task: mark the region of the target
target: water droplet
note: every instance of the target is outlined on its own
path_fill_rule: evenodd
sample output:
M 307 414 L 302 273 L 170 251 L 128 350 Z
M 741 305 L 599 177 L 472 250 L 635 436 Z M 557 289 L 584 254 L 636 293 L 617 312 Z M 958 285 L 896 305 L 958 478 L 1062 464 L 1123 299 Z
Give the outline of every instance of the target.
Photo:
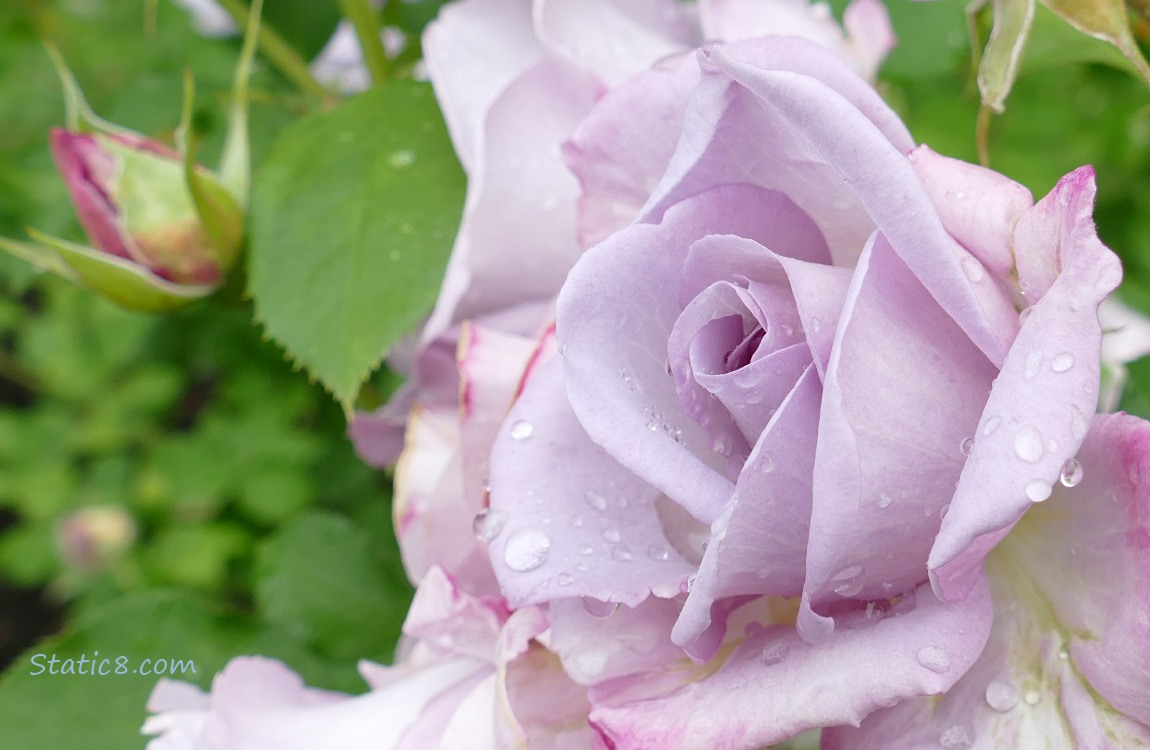
M 1021 459 L 1029 463 L 1035 463 L 1040 460 L 1044 452 L 1041 436 L 1033 426 L 1026 425 L 1019 430 L 1014 439 L 1014 447 L 1016 455 Z
M 760 660 L 764 665 L 769 666 L 781 663 L 786 656 L 789 650 L 789 646 L 785 641 L 775 640 L 765 645 L 762 649 L 760 655 Z
M 587 503 L 594 509 L 598 511 L 605 511 L 608 506 L 608 502 L 604 496 L 596 492 L 590 490 L 584 491 L 584 497 Z
M 1064 645 L 1059 648 L 1057 655 L 1059 659 L 1064 661 L 1068 660 L 1070 655 L 1068 650 L 1065 645 Z
M 949 727 L 944 731 L 940 739 L 940 745 L 947 750 L 957 750 L 971 746 L 972 742 L 965 726 L 955 724 Z
M 506 543 L 504 550 L 504 559 L 507 565 L 514 570 L 521 572 L 529 571 L 539 567 L 546 561 L 550 550 L 551 541 L 547 535 L 537 529 L 523 528 L 513 533 Z
M 567 586 L 571 584 L 574 578 L 569 573 L 565 572 L 560 572 L 556 579 L 559 586 Z
M 388 160 L 389 165 L 395 168 L 402 168 L 410 166 L 416 162 L 416 155 L 412 150 L 402 149 L 394 152 L 389 155 Z
M 967 437 L 960 443 L 960 451 L 964 456 L 968 456 L 971 454 L 975 441 L 974 437 Z
M 1070 426 L 1070 430 L 1073 437 L 1080 440 L 1086 435 L 1088 428 L 1088 423 L 1086 419 L 1078 408 L 1074 406 Z
M 767 567 L 760 567 L 756 572 L 756 577 L 760 579 L 767 579 L 770 575 L 770 569 Z
M 1040 368 L 1043 355 L 1040 350 L 1035 350 L 1030 352 L 1027 356 L 1024 367 L 1024 376 L 1026 380 L 1031 380 L 1036 376 Z
M 581 544 L 577 549 L 578 553 L 583 556 L 589 556 L 594 554 L 594 549 L 591 545 L 587 544 Z
M 1050 366 L 1052 371 L 1059 373 L 1065 372 L 1071 369 L 1074 364 L 1074 356 L 1066 351 L 1055 356 L 1051 361 Z
M 572 527 L 576 528 L 583 527 L 584 523 L 583 519 L 579 516 L 571 516 L 569 519 L 569 523 Z
M 750 405 L 755 405 L 761 403 L 763 399 L 763 395 L 761 391 L 753 390 L 745 393 L 743 401 Z
M 995 431 L 1002 423 L 1002 418 L 995 416 L 991 416 L 985 423 L 983 427 L 982 434 L 985 436 L 989 435 Z
M 1030 501 L 1035 503 L 1044 501 L 1050 496 L 1052 489 L 1051 484 L 1041 479 L 1034 479 L 1027 483 L 1024 489 L 1025 495 Z
M 475 516 L 472 526 L 473 532 L 477 539 L 485 544 L 490 542 L 499 535 L 503 528 L 507 518 L 507 512 L 497 509 L 486 508 L 482 510 Z
M 583 606 L 586 612 L 594 617 L 603 618 L 610 616 L 617 610 L 619 604 L 614 602 L 607 602 L 591 597 L 586 596 L 582 598 Z
M 816 317 L 812 317 L 810 320 L 811 332 L 815 333 L 819 332 L 821 328 L 821 321 Z
M 518 420 L 511 425 L 510 432 L 512 439 L 519 441 L 525 440 L 531 436 L 534 428 L 531 422 L 523 420 Z
M 633 555 L 628 546 L 624 544 L 616 545 L 612 550 L 612 558 L 618 562 L 629 562 L 633 560 Z
M 602 531 L 602 537 L 606 542 L 616 543 L 620 541 L 621 537 L 619 530 L 612 527 L 610 527 Z
M 653 418 L 646 422 L 645 426 L 648 430 L 653 432 L 657 432 L 659 428 L 659 423 Z
M 863 584 L 861 576 L 864 570 L 863 566 L 859 565 L 854 565 L 840 571 L 831 578 L 831 583 L 834 584 L 833 590 L 836 594 L 845 598 L 853 597 L 861 591 Z
M 794 328 L 789 324 L 784 323 L 781 326 L 783 332 L 786 337 L 792 337 L 794 334 Z
M 922 512 L 924 517 L 928 518 L 933 515 L 933 509 L 930 505 L 923 507 Z
M 879 495 L 878 504 L 878 508 L 883 509 L 888 508 L 893 502 L 893 497 L 887 493 L 883 493 Z
M 1019 698 L 1019 693 L 1016 687 L 1011 683 L 999 680 L 994 680 L 988 684 L 985 694 L 986 703 L 996 712 L 1007 712 L 1011 710 L 1017 705 Z
M 1041 694 L 1037 691 L 1032 690 L 1026 692 L 1024 699 L 1027 704 L 1031 706 L 1034 706 L 1041 702 Z
M 577 562 L 574 567 L 577 571 L 582 572 L 586 572 L 590 569 L 587 564 L 582 562 Z
M 687 578 L 686 583 L 686 591 L 690 592 L 693 588 L 697 579 L 697 575 L 693 574 Z
M 648 557 L 657 561 L 665 561 L 669 559 L 670 555 L 669 548 L 664 544 L 656 542 L 651 544 L 647 550 Z
M 949 658 L 946 652 L 940 648 L 932 646 L 927 646 L 918 650 L 916 657 L 919 664 L 933 672 L 940 674 L 947 672 L 950 668 L 950 663 Z
M 775 461 L 773 455 L 768 452 L 761 453 L 759 467 L 763 474 L 771 473 L 775 468 Z
M 1060 474 L 1060 481 L 1063 486 L 1070 487 L 1076 487 L 1082 480 L 1084 475 L 1084 471 L 1079 461 L 1074 458 L 1070 458 L 1063 464 Z
M 976 283 L 981 281 L 984 277 L 984 269 L 980 262 L 975 257 L 967 257 L 962 260 L 963 271 L 969 280 Z
M 1022 310 L 1019 314 L 1019 322 L 1020 326 L 1024 324 L 1027 319 L 1029 318 L 1033 311 L 1034 307 L 1032 306 L 1028 306 Z

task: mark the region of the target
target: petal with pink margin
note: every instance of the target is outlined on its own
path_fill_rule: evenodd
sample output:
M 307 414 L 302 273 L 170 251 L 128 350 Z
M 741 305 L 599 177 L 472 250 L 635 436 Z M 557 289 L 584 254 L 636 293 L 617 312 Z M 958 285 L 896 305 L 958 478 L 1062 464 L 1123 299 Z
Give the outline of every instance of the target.
M 556 56 L 567 59 L 576 67 L 588 71 L 612 88 L 670 54 L 698 44 L 687 7 L 676 0 L 534 0 L 535 25 L 539 39 Z
M 968 740 L 963 746 L 981 750 L 1003 747 L 1087 747 L 1102 750 L 1150 748 L 1150 586 L 1150 423 L 1125 415 L 1097 416 L 1078 456 L 1085 468 L 1083 482 L 1072 489 L 1060 487 L 1047 502 L 1029 512 L 990 556 L 988 567 L 997 614 L 989 644 L 972 669 L 940 701 L 910 701 L 866 718 L 860 729 L 835 728 L 823 734 L 826 750 L 911 750 L 949 734 Z
M 1051 203 L 1061 207 L 1057 215 L 1062 229 L 1046 252 L 1060 251 L 1062 268 L 1057 280 L 1033 308 L 1013 345 L 987 402 L 971 453 L 929 558 L 930 577 L 937 593 L 947 599 L 962 598 L 987 553 L 1037 500 L 1043 500 L 1059 477 L 1062 465 L 1075 454 L 1086 433 L 1098 392 L 1101 333 L 1097 307 L 1122 279 L 1119 259 L 1098 240 L 1090 215 L 1095 190 L 1092 170 L 1084 167 L 1062 178 L 1052 192 L 1050 201 L 1041 202 L 1033 210 L 1049 211 Z M 1019 248 L 1020 252 L 1037 255 L 1041 248 Z
M 591 720 L 620 750 L 739 748 L 749 750 L 778 742 L 811 728 L 859 722 L 874 709 L 907 698 L 945 693 L 963 675 L 982 650 L 991 628 L 992 608 L 985 580 L 964 603 L 940 603 L 925 585 L 906 596 L 914 599 L 913 609 L 874 622 L 858 611 L 849 626 L 841 628 L 824 644 L 814 645 L 802 641 L 793 630 L 776 626 L 749 628 L 745 638 L 694 674 L 679 672 L 688 682 L 670 693 L 643 698 L 643 680 L 659 682 L 658 675 L 638 675 L 602 684 L 593 689 Z
M 996 370 L 923 286 L 880 233 L 862 254 L 838 327 L 824 386 L 813 480 L 814 496 L 807 556 L 806 592 L 816 609 L 844 599 L 880 600 L 923 582 L 926 559 L 940 523 L 940 512 L 950 501 L 964 462 L 962 443 L 974 433 Z
M 661 493 L 621 466 L 600 447 L 591 442 L 568 405 L 560 360 L 554 359 L 542 366 L 527 384 L 494 443 L 491 460 L 491 512 L 500 514 L 501 525 L 489 543 L 491 562 L 506 598 L 515 606 L 580 596 L 635 605 L 653 592 L 664 597 L 676 595 L 694 568 L 673 549 L 665 534 L 654 503 Z
M 843 11 L 843 25 L 847 33 L 847 49 L 861 75 L 871 81 L 875 80 L 881 63 L 898 43 L 886 8 L 881 0 L 853 0 Z

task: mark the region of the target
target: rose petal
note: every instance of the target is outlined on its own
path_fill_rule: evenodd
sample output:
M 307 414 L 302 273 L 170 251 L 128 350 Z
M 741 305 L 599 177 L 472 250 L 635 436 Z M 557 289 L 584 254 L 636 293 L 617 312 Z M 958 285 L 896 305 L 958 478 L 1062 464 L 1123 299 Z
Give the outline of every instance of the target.
M 1007 279 L 1014 266 L 1014 250 L 1011 240 L 1012 233 L 1019 218 L 1035 204 L 1030 191 L 1015 181 L 986 168 L 940 155 L 923 145 L 911 150 L 909 158 L 939 214 L 945 229 L 997 277 Z
M 680 557 L 666 537 L 653 501 L 660 495 L 589 440 L 566 402 L 561 362 L 553 360 L 537 371 L 516 403 L 493 446 L 491 462 L 491 511 L 502 515 L 490 543 L 491 562 L 506 597 L 515 606 L 569 597 L 587 596 L 635 605 L 653 592 L 666 597 L 678 593 L 692 567 Z
M 518 0 L 467 0 L 443 6 L 436 20 L 427 25 L 422 44 L 425 61 L 458 156 L 470 175 L 478 167 L 484 135 L 486 113 L 507 86 L 517 77 L 538 61 L 543 49 L 534 35 L 530 6 Z
M 898 257 L 882 235 L 877 235 L 862 255 L 839 325 L 824 386 L 814 473 L 814 498 L 807 558 L 806 592 L 816 608 L 846 598 L 874 599 L 887 597 L 922 582 L 927 555 L 939 525 L 940 510 L 949 502 L 964 461 L 962 442 L 974 433 L 995 370 Z
M 857 105 L 812 77 L 761 68 L 736 59 L 719 45 L 711 51 L 710 66 L 736 83 L 725 92 L 728 105 L 713 104 L 710 112 L 720 111 L 718 122 L 730 119 L 730 127 L 739 127 L 719 148 L 732 154 L 712 154 L 702 163 L 710 170 L 733 167 L 767 187 L 798 182 L 805 194 L 790 196 L 819 223 L 836 253 L 836 236 L 822 223 L 836 221 L 854 232 L 869 225 L 865 220 L 841 224 L 839 204 L 863 206 L 898 254 L 940 304 L 994 364 L 1001 363 L 1009 341 L 993 322 L 995 310 L 987 311 L 966 277 L 930 200 L 905 156 Z M 789 134 L 783 143 L 761 137 L 763 132 Z M 780 151 L 789 157 L 788 164 L 770 164 L 778 158 L 766 155 Z M 763 123 L 761 127 L 748 127 L 748 118 Z M 853 248 L 862 247 L 861 238 L 855 237 Z M 790 173 L 801 169 L 802 178 Z
M 696 642 L 713 621 L 712 606 L 721 598 L 750 594 L 799 595 L 805 578 L 805 558 L 811 506 L 811 489 L 822 387 L 813 367 L 808 367 L 769 424 L 748 459 L 738 480 L 732 506 L 712 525 L 712 535 L 674 631 L 674 640 L 697 658 L 710 658 L 719 642 L 713 636 L 709 645 Z
M 675 0 L 536 0 L 534 7 L 536 28 L 540 39 L 551 51 L 582 69 L 589 71 L 610 87 L 614 87 L 671 53 L 696 44 L 687 8 Z
M 1084 747 L 1112 750 L 1150 746 L 1150 572 L 1150 494 L 1145 480 L 1150 477 L 1150 424 L 1123 414 L 1097 417 L 1079 455 L 1085 473 L 1081 484 L 1072 489 L 1059 488 L 1046 503 L 1030 511 L 991 555 L 989 563 L 996 612 L 993 633 L 985 651 L 967 675 L 938 701 L 910 701 L 867 718 L 859 730 L 836 728 L 824 733 L 824 746 L 832 750 L 896 750 L 921 747 L 947 736 L 967 741 L 952 747 Z
M 932 581 L 940 596 L 960 599 L 985 555 L 1036 500 L 1041 500 L 1057 480 L 1063 463 L 1074 455 L 1084 436 L 1097 399 L 1101 332 L 1096 311 L 1100 302 L 1118 284 L 1122 272 L 1117 258 L 1098 241 L 1089 213 L 1094 194 L 1093 173 L 1085 167 L 1062 178 L 1048 199 L 1033 208 L 1046 216 L 1052 205 L 1062 206 L 1057 216 L 1061 232 L 1045 252 L 1060 251 L 1062 270 L 1054 284 L 1034 306 L 1009 353 L 989 399 L 970 456 L 929 559 Z M 1036 256 L 1038 247 L 1018 250 Z
M 555 153 L 559 147 L 599 94 L 596 85 L 587 75 L 545 59 L 511 81 L 487 110 L 479 159 L 470 176 L 464 216 L 448 266 L 437 305 L 424 330 L 424 340 L 430 340 L 458 321 L 553 296 L 579 253 L 574 206 L 579 188 L 576 180 Z M 515 274 L 506 273 L 509 266 L 517 269 Z
M 745 638 L 722 663 L 709 665 L 707 675 L 687 682 L 674 691 L 643 699 L 643 680 L 651 679 L 665 691 L 665 683 L 656 675 L 620 679 L 593 688 L 591 721 L 622 750 L 662 748 L 685 750 L 720 748 L 758 748 L 778 742 L 813 727 L 860 722 L 870 711 L 904 698 L 945 693 L 981 653 L 990 629 L 992 614 L 989 594 L 984 582 L 962 603 L 944 604 L 935 599 L 926 585 L 906 596 L 914 598 L 913 610 L 879 619 L 858 612 L 849 621 L 853 628 L 839 628 L 829 640 L 816 646 L 802 641 L 793 630 L 780 627 L 750 627 Z
M 847 48 L 857 70 L 867 79 L 873 81 L 882 62 L 898 43 L 886 8 L 881 0 L 853 0 L 843 11 L 843 25 L 848 35 Z
M 590 247 L 631 223 L 649 197 L 669 163 L 679 138 L 690 92 L 699 76 L 695 54 L 682 55 L 653 70 L 645 71 L 603 96 L 580 123 L 563 149 L 564 160 L 579 179 L 582 191 L 578 200 L 580 247 Z

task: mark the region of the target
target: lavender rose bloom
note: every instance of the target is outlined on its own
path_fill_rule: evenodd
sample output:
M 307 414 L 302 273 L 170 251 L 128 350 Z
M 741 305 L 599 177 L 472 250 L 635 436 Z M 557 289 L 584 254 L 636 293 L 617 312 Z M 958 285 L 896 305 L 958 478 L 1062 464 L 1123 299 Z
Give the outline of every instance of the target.
M 802 40 L 776 38 L 717 45 L 639 77 L 600 100 L 563 152 L 581 182 L 581 233 L 602 239 L 579 259 L 563 286 L 556 309 L 558 353 L 529 379 L 497 436 L 490 463 L 491 511 L 501 522 L 489 545 L 496 577 L 513 607 L 550 602 L 551 644 L 574 679 L 589 686 L 590 717 L 602 746 L 615 748 L 757 748 L 821 726 L 825 748 L 1150 746 L 1150 535 L 1150 425 L 1125 415 L 1095 417 L 1102 332 L 1096 309 L 1122 278 L 1118 259 L 1097 240 L 1092 221 L 1094 174 L 1086 167 L 1067 175 L 1041 202 L 1003 176 L 917 148 L 903 125 L 868 85 L 834 56 Z M 606 208 L 638 202 L 638 219 L 629 222 Z

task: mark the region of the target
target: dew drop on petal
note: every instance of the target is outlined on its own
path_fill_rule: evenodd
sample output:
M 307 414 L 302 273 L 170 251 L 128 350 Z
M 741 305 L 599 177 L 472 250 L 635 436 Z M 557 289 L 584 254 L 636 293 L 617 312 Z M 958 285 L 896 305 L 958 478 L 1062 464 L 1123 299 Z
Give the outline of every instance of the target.
M 1071 369 L 1074 364 L 1074 356 L 1066 351 L 1055 356 L 1051 361 L 1050 366 L 1052 371 L 1059 373 L 1065 372 Z
M 559 586 L 567 586 L 571 584 L 574 578 L 569 573 L 565 572 L 561 572 L 557 577 L 557 582 Z
M 612 558 L 619 562 L 629 562 L 633 559 L 633 555 L 627 545 L 623 544 L 619 544 L 612 549 Z
M 1042 360 L 1043 354 L 1040 350 L 1034 350 L 1029 353 L 1026 359 L 1024 367 L 1024 376 L 1026 380 L 1031 380 L 1038 374 Z
M 893 497 L 887 493 L 883 493 L 879 495 L 878 504 L 878 508 L 883 509 L 888 508 L 893 502 Z
M 1060 474 L 1060 481 L 1063 486 L 1070 487 L 1076 487 L 1082 480 L 1084 475 L 1084 471 L 1079 461 L 1074 458 L 1070 458 L 1063 464 Z
M 759 467 L 762 473 L 769 473 L 775 470 L 775 461 L 773 455 L 767 451 L 761 454 L 759 461 Z
M 614 614 L 618 607 L 618 603 L 612 602 L 608 602 L 591 597 L 586 596 L 582 598 L 583 606 L 586 612 L 594 617 L 600 618 L 604 618 Z
M 933 672 L 940 674 L 947 672 L 950 668 L 950 663 L 949 658 L 946 652 L 940 648 L 932 646 L 927 646 L 918 650 L 916 657 L 920 665 Z
M 665 561 L 669 559 L 670 555 L 669 548 L 664 544 L 657 542 L 651 544 L 647 550 L 648 557 L 657 561 Z
M 486 508 L 482 510 L 475 516 L 472 526 L 473 532 L 477 539 L 485 544 L 490 542 L 499 535 L 503 528 L 507 518 L 507 512 L 497 509 Z
M 1019 430 L 1014 439 L 1014 447 L 1016 455 L 1021 459 L 1029 463 L 1035 463 L 1040 460 L 1044 452 L 1041 436 L 1033 426 L 1027 425 Z
M 988 684 L 985 694 L 986 701 L 990 708 L 998 712 L 1008 712 L 1016 706 L 1019 700 L 1019 692 L 1014 685 L 1006 681 L 994 680 Z
M 584 524 L 582 517 L 575 515 L 569 518 L 569 523 L 572 527 L 577 528 L 582 527 Z
M 970 455 L 974 446 L 975 440 L 973 437 L 967 437 L 960 443 L 960 451 L 965 457 Z
M 767 567 L 760 567 L 756 572 L 756 577 L 760 579 L 767 579 L 770 575 L 770 569 Z
M 969 256 L 962 259 L 962 266 L 965 274 L 971 282 L 980 282 L 984 277 L 984 269 L 980 262 L 974 257 Z
M 605 511 L 608 506 L 608 502 L 604 496 L 596 492 L 590 490 L 584 491 L 584 498 L 588 504 L 594 509 L 598 511 Z
M 602 531 L 602 536 L 605 541 L 613 543 L 616 543 L 620 541 L 621 537 L 619 530 L 612 527 L 610 527 Z
M 1034 706 L 1041 702 L 1041 695 L 1038 691 L 1032 690 L 1026 692 L 1024 699 L 1027 704 L 1031 706 Z
M 581 544 L 577 549 L 579 554 L 583 556 L 590 556 L 594 553 L 594 549 L 591 545 L 587 544 Z
M 1024 490 L 1026 496 L 1030 501 L 1035 503 L 1044 501 L 1050 496 L 1052 489 L 1051 485 L 1043 479 L 1034 479 L 1027 483 Z
M 789 646 L 785 641 L 779 640 L 775 640 L 765 645 L 761 651 L 760 656 L 760 660 L 764 665 L 769 666 L 781 663 L 785 658 L 789 650 Z
M 940 738 L 940 746 L 947 750 L 959 750 L 962 748 L 967 748 L 972 745 L 972 741 L 968 733 L 967 728 L 960 724 L 956 724 L 949 727 L 945 730 Z
M 1002 418 L 995 416 L 991 416 L 985 423 L 983 427 L 982 434 L 985 436 L 992 434 L 1002 423 Z
M 510 432 L 512 439 L 519 441 L 525 440 L 532 435 L 534 428 L 531 422 L 523 420 L 518 420 L 511 425 Z
M 810 324 L 812 332 L 816 333 L 820 331 L 821 327 L 821 321 L 816 317 L 812 317 L 810 320 Z
M 508 539 L 504 548 L 504 560 L 508 566 L 517 571 L 522 572 L 530 571 L 542 565 L 546 560 L 550 551 L 551 541 L 549 537 L 540 530 L 529 528 L 516 530 Z
M 1064 661 L 1068 660 L 1070 655 L 1068 650 L 1065 646 L 1061 646 L 1058 651 L 1057 655 L 1059 659 Z

